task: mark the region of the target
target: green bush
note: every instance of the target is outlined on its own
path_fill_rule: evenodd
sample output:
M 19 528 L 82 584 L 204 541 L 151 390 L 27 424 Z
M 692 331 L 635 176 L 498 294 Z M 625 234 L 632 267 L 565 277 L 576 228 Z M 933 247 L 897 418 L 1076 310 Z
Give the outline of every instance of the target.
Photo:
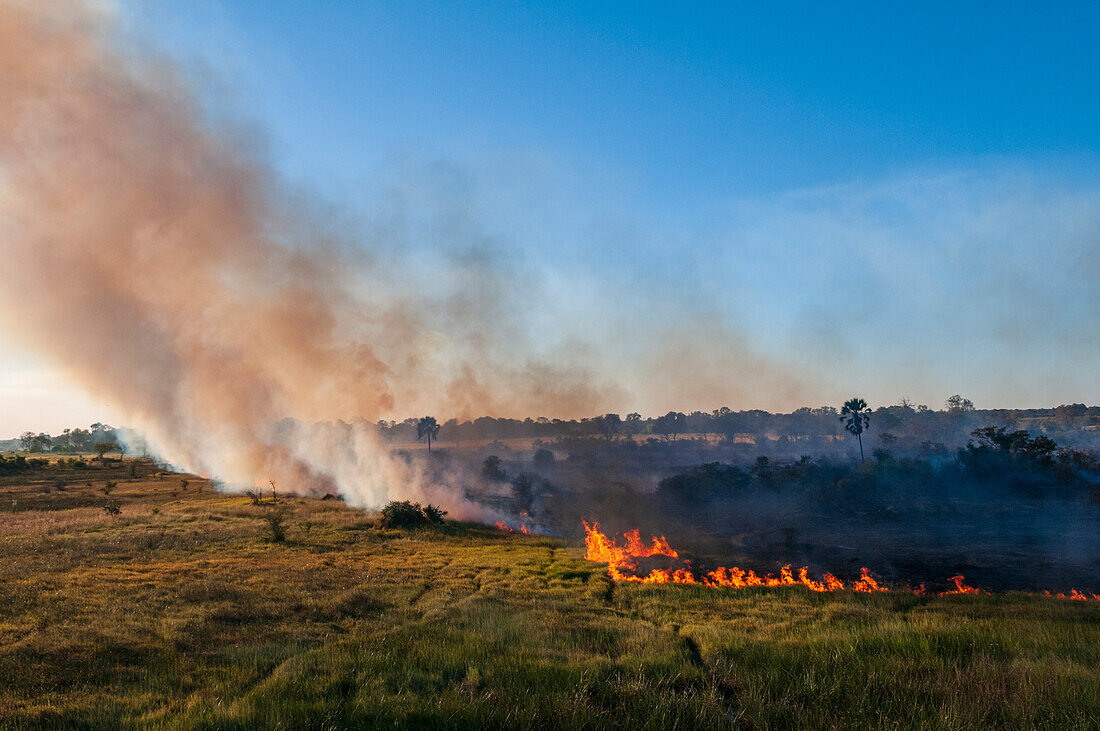
M 432 523 L 443 523 L 446 512 L 434 505 L 421 506 L 418 502 L 402 501 L 391 501 L 382 509 L 379 524 L 381 528 L 403 528 L 420 526 Z
M 423 513 L 428 520 L 433 523 L 442 524 L 448 511 L 442 510 L 440 507 L 429 504 L 423 507 Z

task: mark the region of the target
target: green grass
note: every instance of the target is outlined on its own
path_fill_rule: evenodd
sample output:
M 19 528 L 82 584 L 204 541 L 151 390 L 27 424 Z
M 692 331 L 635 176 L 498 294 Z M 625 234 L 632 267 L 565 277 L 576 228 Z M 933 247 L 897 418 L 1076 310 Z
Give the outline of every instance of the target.
M 107 470 L 85 473 L 58 494 L 6 479 L 0 485 L 0 727 L 337 728 L 388 727 L 895 728 L 1097 728 L 1100 717 L 1100 605 L 1028 596 L 819 595 L 799 589 L 710 590 L 691 586 L 609 585 L 602 567 L 582 560 L 580 548 L 558 540 L 506 534 L 461 523 L 414 531 L 375 531 L 368 516 L 335 502 L 289 499 L 287 542 L 269 542 L 262 507 L 206 489 L 181 489 L 178 475 L 121 481 L 110 497 L 123 503 L 121 517 L 77 500 L 96 496 Z

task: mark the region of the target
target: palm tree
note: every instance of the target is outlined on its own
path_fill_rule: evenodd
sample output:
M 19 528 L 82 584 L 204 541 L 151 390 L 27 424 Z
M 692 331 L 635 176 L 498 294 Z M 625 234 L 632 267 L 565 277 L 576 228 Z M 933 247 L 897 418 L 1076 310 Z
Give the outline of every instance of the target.
M 434 417 L 426 416 L 418 420 L 417 425 L 417 439 L 419 440 L 426 437 L 429 455 L 431 450 L 431 443 L 433 438 L 438 434 L 440 427 Z
M 860 447 L 861 463 L 864 459 L 864 452 L 862 444 L 862 434 L 869 422 L 870 409 L 862 398 L 854 397 L 844 403 L 841 411 L 840 420 L 845 422 L 845 429 L 857 437 Z

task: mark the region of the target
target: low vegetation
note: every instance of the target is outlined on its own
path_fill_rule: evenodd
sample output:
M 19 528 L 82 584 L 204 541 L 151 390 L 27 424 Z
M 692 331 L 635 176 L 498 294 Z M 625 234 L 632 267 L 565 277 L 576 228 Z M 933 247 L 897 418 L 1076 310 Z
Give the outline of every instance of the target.
M 586 562 L 576 543 L 433 519 L 416 503 L 390 505 L 390 516 L 422 516 L 412 527 L 394 527 L 336 501 L 280 496 L 278 506 L 208 489 L 179 490 L 181 478 L 203 487 L 201 478 L 160 473 L 146 465 L 131 479 L 128 463 L 0 476 L 0 727 L 229 728 L 495 727 L 807 728 L 848 727 L 892 728 L 1089 727 L 1100 717 L 1100 604 L 1021 595 L 919 597 L 908 594 L 817 594 L 799 589 L 706 590 L 699 587 L 612 585 L 602 565 Z M 64 491 L 43 493 L 38 482 L 61 477 L 69 483 Z M 274 540 L 269 517 L 281 514 L 282 540 Z M 100 489 L 107 479 L 117 484 L 108 498 Z
M 382 508 L 379 520 L 377 524 L 379 528 L 407 528 L 435 524 L 442 524 L 447 512 L 436 506 L 430 504 L 423 506 L 416 502 L 402 501 L 392 501 Z

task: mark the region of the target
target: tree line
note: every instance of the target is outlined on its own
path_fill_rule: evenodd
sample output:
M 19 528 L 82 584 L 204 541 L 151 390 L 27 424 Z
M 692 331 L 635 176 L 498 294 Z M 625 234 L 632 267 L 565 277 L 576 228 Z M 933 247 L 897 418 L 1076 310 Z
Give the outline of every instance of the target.
M 56 435 L 45 433 L 24 432 L 18 439 L 18 448 L 25 452 L 82 453 L 94 452 L 100 455 L 121 450 L 120 442 L 117 431 L 111 426 L 98 422 L 86 428 L 68 428 Z
M 904 398 L 895 404 L 872 409 L 861 399 L 853 399 L 840 409 L 830 406 L 800 408 L 788 413 L 774 413 L 762 410 L 734 411 L 726 406 L 709 412 L 672 412 L 650 418 L 633 412 L 624 417 L 614 413 L 569 420 L 542 417 L 521 419 L 485 417 L 464 421 L 451 419 L 441 424 L 431 417 L 413 418 L 402 421 L 379 421 L 377 426 L 384 439 L 397 443 L 425 439 L 425 419 L 431 419 L 431 439 L 439 443 L 517 438 L 546 439 L 584 437 L 622 438 L 627 437 L 654 437 L 671 440 L 687 435 L 733 440 L 743 436 L 765 435 L 774 438 L 820 437 L 841 438 L 847 429 L 862 445 L 870 422 L 876 439 L 889 447 L 900 441 L 912 445 L 938 441 L 965 442 L 974 429 L 993 423 L 1040 433 L 1063 433 L 1084 430 L 1100 430 L 1100 406 L 1074 404 L 1042 409 L 977 409 L 971 400 L 953 394 L 938 411 Z

